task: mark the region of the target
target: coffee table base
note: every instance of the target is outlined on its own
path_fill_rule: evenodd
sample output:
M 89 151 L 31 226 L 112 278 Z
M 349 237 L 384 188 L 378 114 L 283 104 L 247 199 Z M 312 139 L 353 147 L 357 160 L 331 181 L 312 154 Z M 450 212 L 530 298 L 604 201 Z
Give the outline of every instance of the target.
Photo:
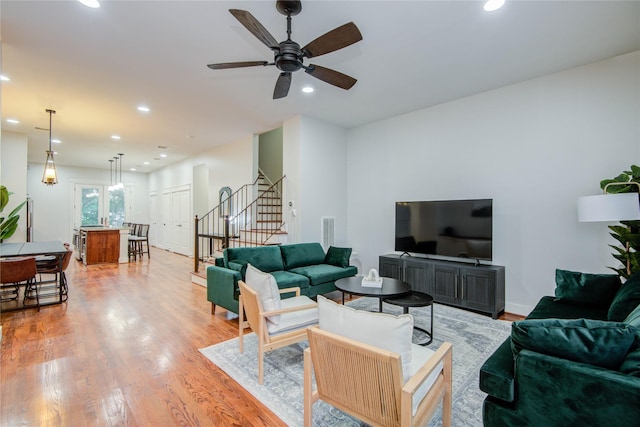
M 381 307 L 383 301 L 389 304 L 403 307 L 403 314 L 409 314 L 409 307 L 423 307 L 430 306 L 431 310 L 430 323 L 430 332 L 422 328 L 414 325 L 414 329 L 420 331 L 428 336 L 428 340 L 422 343 L 415 343 L 424 346 L 431 344 L 433 340 L 433 297 L 422 292 L 412 291 L 409 295 L 392 298 L 381 299 L 380 302 Z M 382 306 L 380 310 L 382 312 Z

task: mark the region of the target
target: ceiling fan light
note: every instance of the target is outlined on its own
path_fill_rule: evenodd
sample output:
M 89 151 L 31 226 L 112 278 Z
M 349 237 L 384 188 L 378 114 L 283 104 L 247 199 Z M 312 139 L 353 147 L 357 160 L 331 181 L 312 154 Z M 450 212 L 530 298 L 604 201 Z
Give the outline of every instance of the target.
M 501 8 L 505 3 L 505 0 L 488 0 L 484 5 L 484 10 L 488 12 L 494 11 Z

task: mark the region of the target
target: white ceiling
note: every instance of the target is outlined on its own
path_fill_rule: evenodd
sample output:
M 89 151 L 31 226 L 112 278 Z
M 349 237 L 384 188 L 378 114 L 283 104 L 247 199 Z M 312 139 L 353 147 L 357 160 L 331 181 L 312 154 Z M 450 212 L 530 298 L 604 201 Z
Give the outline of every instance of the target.
M 2 73 L 12 80 L 2 83 L 2 129 L 24 133 L 28 136 L 29 162 L 44 163 L 49 134 L 34 127 L 49 128 L 47 107 L 58 111 L 53 117 L 53 137 L 63 141 L 55 145 L 57 164 L 109 169 L 108 160 L 119 152 L 125 153 L 124 168 L 137 167 L 140 172 L 149 172 L 211 148 L 280 126 L 284 119 L 303 114 L 348 128 L 640 49 L 640 1 L 510 1 L 500 10 L 489 14 L 482 9 L 483 1 L 303 1 L 303 11 L 293 18 L 293 40 L 303 45 L 343 23 L 355 21 L 363 36 L 362 42 L 306 62 L 332 68 L 359 79 L 350 91 L 335 88 L 301 71 L 295 73 L 288 98 L 271 100 L 278 73 L 274 66 L 210 71 L 207 63 L 273 59 L 271 51 L 251 35 L 228 11 L 229 7 L 248 10 L 279 40 L 286 39 L 286 18 L 277 12 L 274 1 L 103 1 L 100 9 L 90 9 L 75 1 L 1 1 Z M 135 109 L 140 103 L 150 106 L 151 112 L 143 115 Z M 299 91 L 305 83 L 316 87 L 312 95 Z M 5 122 L 8 117 L 20 120 L 18 126 Z M 153 160 L 164 150 L 168 158 Z M 111 140 L 111 134 L 121 135 L 121 141 Z

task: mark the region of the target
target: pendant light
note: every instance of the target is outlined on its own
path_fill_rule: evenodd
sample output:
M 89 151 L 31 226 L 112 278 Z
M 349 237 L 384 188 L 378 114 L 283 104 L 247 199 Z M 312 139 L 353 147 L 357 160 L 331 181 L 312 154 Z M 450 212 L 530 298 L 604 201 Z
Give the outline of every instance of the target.
M 109 159 L 111 160 L 108 160 L 110 164 L 110 184 L 108 188 L 109 191 L 113 191 L 113 184 L 114 186 L 113 177 L 113 164 L 114 160 L 113 159 Z
M 119 179 L 117 185 L 119 190 L 124 188 L 124 185 L 122 181 L 122 157 L 125 155 L 122 153 L 118 153 L 120 162 L 120 174 Z
M 54 153 L 52 150 L 52 115 L 56 113 L 56 110 L 46 109 L 46 112 L 50 114 L 49 137 L 49 149 L 46 151 L 47 155 L 42 178 L 43 183 L 50 186 L 58 183 L 56 167 L 54 161 Z

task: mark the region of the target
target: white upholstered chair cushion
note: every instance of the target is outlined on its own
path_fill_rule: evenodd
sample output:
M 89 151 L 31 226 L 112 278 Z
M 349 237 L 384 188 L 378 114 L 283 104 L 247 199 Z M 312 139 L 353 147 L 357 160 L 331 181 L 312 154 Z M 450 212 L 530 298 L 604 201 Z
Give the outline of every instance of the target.
M 262 309 L 266 312 L 278 310 L 281 308 L 281 302 L 279 289 L 275 280 L 271 274 L 263 272 L 249 264 L 248 263 L 245 275 L 245 283 L 258 294 L 262 304 Z M 281 315 L 275 315 L 267 317 L 268 324 L 278 325 L 280 321 Z
M 393 352 L 400 354 L 405 384 L 431 357 L 435 352 L 428 348 L 412 343 L 413 329 L 413 317 L 409 314 L 396 315 L 358 310 L 338 304 L 321 296 L 318 296 L 319 327 L 330 332 Z M 433 385 L 443 368 L 443 363 L 440 363 L 437 368 L 432 371 L 428 378 L 418 389 L 413 397 L 412 407 L 414 415 L 419 404 Z
M 267 328 L 270 335 L 275 335 L 307 326 L 318 324 L 318 310 L 315 306 L 314 308 L 286 313 L 280 314 L 280 319 L 278 325 L 267 321 Z M 287 298 L 280 300 L 281 309 L 285 309 L 294 307 L 298 307 L 315 304 L 313 300 L 306 296 L 303 295 L 289 298 Z
M 393 315 L 384 313 L 375 313 L 366 311 L 356 310 L 350 307 L 338 304 L 319 295 L 318 298 L 319 328 L 330 332 L 399 354 L 402 362 L 403 377 L 405 382 L 412 376 L 412 352 L 413 318 L 410 314 Z

